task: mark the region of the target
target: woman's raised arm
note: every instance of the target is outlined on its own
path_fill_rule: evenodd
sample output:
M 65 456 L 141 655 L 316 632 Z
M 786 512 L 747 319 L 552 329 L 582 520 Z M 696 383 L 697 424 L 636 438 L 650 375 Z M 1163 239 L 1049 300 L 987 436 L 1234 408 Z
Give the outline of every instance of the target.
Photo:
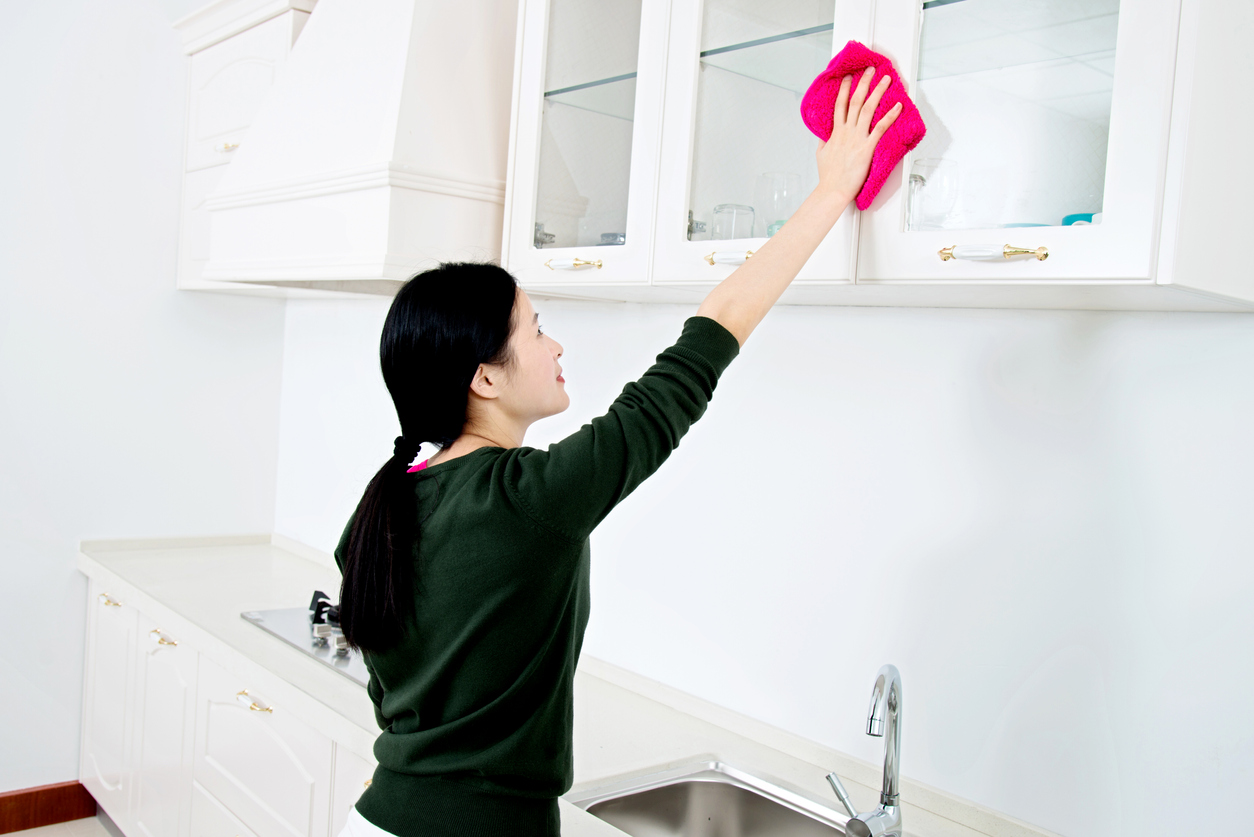
M 748 260 L 711 291 L 696 314 L 716 320 L 735 336 L 741 347 L 792 281 L 866 180 L 873 151 L 880 138 L 901 112 L 900 103 L 872 126 L 873 114 L 890 80 L 887 73 L 873 91 L 867 92 L 875 68 L 868 68 L 850 94 L 853 79 L 846 77 L 842 82 L 835 105 L 832 135 L 816 152 L 820 183 L 782 228 Z

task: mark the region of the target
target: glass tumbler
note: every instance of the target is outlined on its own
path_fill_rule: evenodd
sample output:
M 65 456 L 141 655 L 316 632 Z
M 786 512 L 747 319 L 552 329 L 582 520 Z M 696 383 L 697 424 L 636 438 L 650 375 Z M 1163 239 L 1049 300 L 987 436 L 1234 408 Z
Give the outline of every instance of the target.
M 713 220 L 712 239 L 722 240 L 748 238 L 753 237 L 754 214 L 753 207 L 745 205 L 728 203 L 716 205 L 713 212 Z
M 758 176 L 755 188 L 755 200 L 759 212 L 762 228 L 757 232 L 761 236 L 771 236 L 799 207 L 801 200 L 801 176 L 795 173 L 783 172 L 767 172 Z

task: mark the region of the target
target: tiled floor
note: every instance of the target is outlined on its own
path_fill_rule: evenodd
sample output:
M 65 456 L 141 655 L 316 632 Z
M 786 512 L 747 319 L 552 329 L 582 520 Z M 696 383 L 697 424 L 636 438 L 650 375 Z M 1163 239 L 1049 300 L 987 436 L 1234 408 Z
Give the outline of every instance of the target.
M 103 811 L 99 811 L 96 816 L 10 833 L 22 837 L 121 837 L 121 833 Z

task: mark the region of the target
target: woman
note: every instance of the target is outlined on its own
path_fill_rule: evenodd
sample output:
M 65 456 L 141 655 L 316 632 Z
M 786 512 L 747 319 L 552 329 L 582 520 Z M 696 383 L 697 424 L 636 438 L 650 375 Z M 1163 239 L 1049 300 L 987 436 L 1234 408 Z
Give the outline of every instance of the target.
M 531 302 L 507 271 L 492 264 L 448 263 L 416 276 L 397 293 L 381 337 L 381 367 L 402 427 L 391 458 L 372 479 L 335 552 L 343 577 L 339 619 L 350 644 L 362 649 L 370 675 L 368 690 L 382 731 L 373 748 L 380 766 L 353 810 L 341 837 L 540 836 L 560 834 L 556 798 L 572 786 L 572 682 L 588 617 L 589 534 L 614 506 L 658 469 L 707 406 L 718 378 L 862 186 L 876 142 L 900 112 L 896 107 L 873 127 L 871 117 L 887 85 L 887 78 L 869 92 L 870 71 L 856 82 L 844 78 L 836 104 L 833 135 L 816 151 L 820 184 L 777 235 L 710 293 L 675 342 L 639 380 L 628 385 L 606 414 L 544 451 L 522 446 L 529 424 L 567 409 L 558 343 L 543 333 Z M 422 441 L 439 447 L 429 460 L 410 468 Z

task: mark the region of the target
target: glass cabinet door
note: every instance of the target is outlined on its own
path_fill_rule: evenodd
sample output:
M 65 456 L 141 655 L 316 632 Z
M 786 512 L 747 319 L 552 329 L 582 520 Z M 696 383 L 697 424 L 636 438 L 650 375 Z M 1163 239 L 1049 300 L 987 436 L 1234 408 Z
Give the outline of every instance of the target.
M 925 122 L 934 127 L 915 150 L 907 180 L 907 227 L 912 230 L 958 230 L 1090 224 L 1101 222 L 1120 0 L 974 0 L 946 3 L 924 2 L 915 88 Z
M 656 149 L 664 60 L 664 16 L 656 0 L 619 0 L 609 3 L 586 0 L 530 0 L 524 8 L 513 191 L 508 212 L 508 264 L 525 283 L 615 281 L 646 283 Z
M 1173 0 L 908 0 L 881 0 L 875 7 L 873 48 L 889 55 L 897 65 L 927 127 L 927 135 L 901 165 L 862 221 L 858 281 L 933 279 L 1094 280 L 1152 278 L 1175 44 Z
M 850 36 L 836 21 L 834 0 L 677 0 L 673 3 L 655 264 L 655 282 L 717 282 L 779 230 L 818 184 L 815 153 L 820 143 L 800 119 L 801 96 Z M 850 232 L 847 220 L 833 232 L 809 266 L 811 278 L 848 279 Z

